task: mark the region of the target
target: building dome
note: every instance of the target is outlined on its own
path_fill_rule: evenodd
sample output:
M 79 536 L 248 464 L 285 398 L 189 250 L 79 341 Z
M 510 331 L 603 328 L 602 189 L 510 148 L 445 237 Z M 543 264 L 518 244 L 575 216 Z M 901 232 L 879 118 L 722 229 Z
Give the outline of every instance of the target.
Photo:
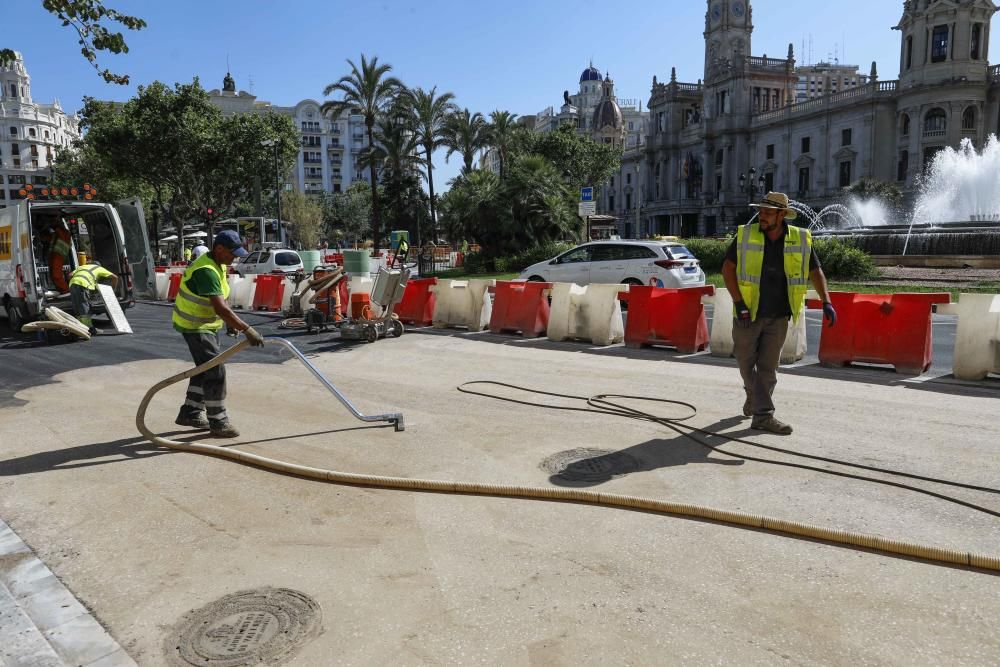
M 605 98 L 594 108 L 592 127 L 595 131 L 600 131 L 606 127 L 610 127 L 616 130 L 622 129 L 624 125 L 622 112 L 618 104 L 613 99 Z
M 591 64 L 588 68 L 583 71 L 580 77 L 580 83 L 595 81 L 601 81 L 602 79 L 600 72 Z

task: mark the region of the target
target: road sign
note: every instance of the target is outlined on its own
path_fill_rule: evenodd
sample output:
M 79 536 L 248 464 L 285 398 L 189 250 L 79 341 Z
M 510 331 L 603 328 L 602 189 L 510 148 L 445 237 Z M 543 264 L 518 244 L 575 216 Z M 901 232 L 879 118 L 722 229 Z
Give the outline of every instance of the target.
M 587 187 L 581 187 L 580 196 L 580 202 L 594 202 L 594 188 L 589 186 Z
M 578 215 L 582 217 L 596 215 L 596 202 L 592 201 L 586 201 L 578 203 Z

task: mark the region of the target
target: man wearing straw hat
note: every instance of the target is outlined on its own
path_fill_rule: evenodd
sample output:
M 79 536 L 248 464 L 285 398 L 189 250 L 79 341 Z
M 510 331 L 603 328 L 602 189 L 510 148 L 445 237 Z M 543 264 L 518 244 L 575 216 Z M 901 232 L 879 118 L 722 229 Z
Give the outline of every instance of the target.
M 797 213 L 789 207 L 787 194 L 769 191 L 761 202 L 750 206 L 758 209 L 757 221 L 739 227 L 737 236 L 728 248 L 722 271 L 726 287 L 734 300 L 734 318 L 733 337 L 736 356 L 746 392 L 743 414 L 752 418 L 751 428 L 783 435 L 791 434 L 793 427 L 774 418 L 775 407 L 771 397 L 777 382 L 776 373 L 790 318 L 795 323 L 803 314 L 808 283 L 812 283 L 823 302 L 824 319 L 832 326 L 836 323 L 836 313 L 829 299 L 827 283 L 812 246 L 809 230 L 789 225 L 786 221 L 795 219 Z

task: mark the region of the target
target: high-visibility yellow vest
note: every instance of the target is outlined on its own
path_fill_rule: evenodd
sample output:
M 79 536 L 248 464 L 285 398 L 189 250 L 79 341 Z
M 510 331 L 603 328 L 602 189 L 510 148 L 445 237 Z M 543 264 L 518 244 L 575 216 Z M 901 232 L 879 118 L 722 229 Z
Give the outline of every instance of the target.
M 79 267 L 72 272 L 69 285 L 79 285 L 89 290 L 96 290 L 99 279 L 114 275 L 108 270 L 95 264 L 86 264 Z
M 55 237 L 50 247 L 50 255 L 58 255 L 68 259 L 71 253 L 70 237 L 68 232 L 64 230 L 59 230 L 55 232 Z
M 749 306 L 752 318 L 756 320 L 760 298 L 760 284 L 764 255 L 765 234 L 761 231 L 758 222 L 739 227 L 737 237 L 737 278 L 741 295 L 745 303 Z M 789 225 L 784 240 L 784 269 L 787 282 L 788 299 L 794 322 L 798 320 L 803 310 L 809 282 L 809 266 L 812 242 L 811 233 L 805 229 Z
M 200 331 L 214 332 L 219 330 L 223 325 L 223 321 L 216 313 L 209 298 L 198 296 L 189 289 L 187 283 L 195 271 L 207 268 L 217 273 L 222 287 L 222 298 L 228 298 L 230 290 L 227 279 L 227 271 L 225 265 L 219 265 L 212 257 L 211 253 L 204 253 L 187 268 L 182 277 L 176 297 L 172 317 L 173 324 L 182 329 L 193 332 Z

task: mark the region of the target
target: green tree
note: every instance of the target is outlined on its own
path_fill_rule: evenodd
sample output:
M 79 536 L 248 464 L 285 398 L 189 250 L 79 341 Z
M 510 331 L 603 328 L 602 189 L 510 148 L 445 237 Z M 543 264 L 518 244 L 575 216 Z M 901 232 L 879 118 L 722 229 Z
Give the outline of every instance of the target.
M 341 230 L 345 238 L 355 245 L 371 230 L 372 193 L 370 185 L 363 181 L 355 181 L 345 192 L 333 194 L 330 200 L 329 209 L 330 231 Z
M 116 74 L 107 69 L 101 70 L 97 60 L 98 51 L 105 51 L 116 54 L 127 53 L 129 49 L 121 32 L 113 32 L 105 26 L 104 22 L 116 22 L 130 30 L 141 30 L 147 26 L 146 22 L 139 18 L 124 14 L 104 6 L 103 0 L 42 0 L 42 7 L 61 21 L 63 26 L 70 26 L 75 29 L 82 54 L 106 82 L 122 85 L 128 85 L 130 76 Z M 0 52 L 0 65 L 7 64 L 15 60 L 15 52 L 9 48 L 2 48 Z
M 368 147 L 361 157 L 360 165 L 369 167 L 381 174 L 381 182 L 393 211 L 394 225 L 400 226 L 403 222 L 404 199 L 411 181 L 418 182 L 419 167 L 423 163 L 418 154 L 418 140 L 409 123 L 409 117 L 399 108 L 395 108 L 389 112 L 380 115 L 377 121 L 375 135 L 376 143 Z
M 506 165 L 510 156 L 516 133 L 517 126 L 516 121 L 517 114 L 513 114 L 508 111 L 494 110 L 490 116 L 490 120 L 487 130 L 487 144 L 497 152 L 499 160 L 499 177 L 502 182 L 505 178 Z
M 542 245 L 559 240 L 578 238 L 582 224 L 574 209 L 574 198 L 557 168 L 542 156 L 530 155 L 519 158 L 514 164 L 508 180 L 505 184 L 505 195 L 512 207 L 511 220 L 514 224 L 507 231 L 515 250 Z
M 453 153 L 457 152 L 462 156 L 464 164 L 464 173 L 472 172 L 476 152 L 487 146 L 487 126 L 484 118 L 480 112 L 472 113 L 467 107 L 462 110 L 452 113 L 447 118 L 444 125 L 442 144 L 448 148 L 445 158 L 446 162 Z
M 283 217 L 290 222 L 292 235 L 302 249 L 309 250 L 315 249 L 318 245 L 323 225 L 323 209 L 321 203 L 297 190 L 292 190 L 281 193 Z
M 558 127 L 555 131 L 527 136 L 521 143 L 521 149 L 529 153 L 535 153 L 548 159 L 563 176 L 570 187 L 574 190 L 582 186 L 599 184 L 607 182 L 613 174 L 619 171 L 621 163 L 622 148 L 596 142 L 588 137 L 579 135 L 572 125 L 565 124 Z
M 879 200 L 891 208 L 898 208 L 902 202 L 902 192 L 896 183 L 882 181 L 872 178 L 864 177 L 844 189 L 846 194 L 857 198 L 863 201 L 874 199 Z
M 397 78 L 388 75 L 392 68 L 389 64 L 380 64 L 376 55 L 370 60 L 362 53 L 360 69 L 351 59 L 346 60 L 351 68 L 351 72 L 325 87 L 323 93 L 326 97 L 336 92 L 343 97 L 339 100 L 327 101 L 322 106 L 322 112 L 336 119 L 345 111 L 357 109 L 364 116 L 369 147 L 374 146 L 374 131 L 377 118 L 393 104 L 404 86 Z M 374 248 L 377 252 L 383 231 L 380 216 L 380 209 L 377 186 L 372 190 L 372 223 L 374 234 Z M 377 185 L 376 164 L 373 159 L 369 163 L 370 179 L 373 186 Z
M 424 162 L 429 192 L 430 213 L 431 221 L 436 221 L 435 199 L 432 155 L 433 151 L 444 145 L 445 136 L 445 123 L 449 114 L 454 112 L 455 107 L 452 101 L 455 97 L 450 91 L 437 95 L 435 86 L 429 92 L 418 87 L 407 92 L 404 98 L 410 110 L 412 125 L 419 143 L 424 148 Z

